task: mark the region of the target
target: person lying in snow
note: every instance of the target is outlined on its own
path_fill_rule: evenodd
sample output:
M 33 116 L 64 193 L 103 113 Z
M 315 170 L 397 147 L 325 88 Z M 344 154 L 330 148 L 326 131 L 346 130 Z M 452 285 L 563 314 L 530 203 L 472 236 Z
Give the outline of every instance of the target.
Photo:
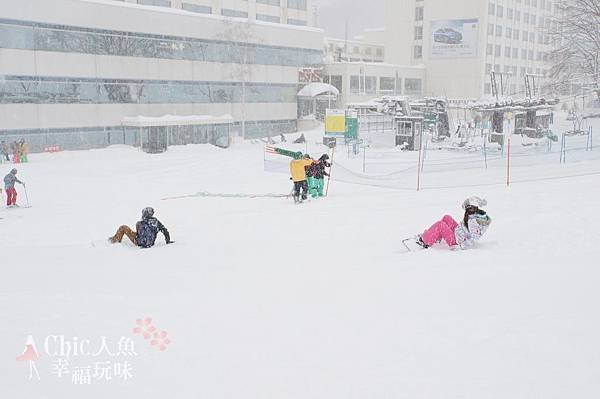
M 124 225 L 119 227 L 115 235 L 109 238 L 110 243 L 121 243 L 123 236 L 127 236 L 134 245 L 143 248 L 149 248 L 153 246 L 159 231 L 163 233 L 166 243 L 170 244 L 174 242 L 170 240 L 170 234 L 166 228 L 158 219 L 154 217 L 154 209 L 150 207 L 147 207 L 142 210 L 142 219 L 136 223 L 136 232 Z
M 462 206 L 465 211 L 463 219 L 460 224 L 448 215 L 444 216 L 441 220 L 435 223 L 421 235 L 417 237 L 417 244 L 426 249 L 443 239 L 452 249 L 458 248 L 465 249 L 471 248 L 474 244 L 476 240 L 480 239 L 486 231 L 491 223 L 491 219 L 487 213 L 481 208 L 487 205 L 487 200 L 475 196 L 469 198 L 464 201 Z

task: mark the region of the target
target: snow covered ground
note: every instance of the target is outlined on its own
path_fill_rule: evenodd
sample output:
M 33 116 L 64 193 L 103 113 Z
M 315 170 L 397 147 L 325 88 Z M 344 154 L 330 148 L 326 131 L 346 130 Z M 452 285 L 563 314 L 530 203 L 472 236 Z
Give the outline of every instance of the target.
M 360 160 L 338 155 L 339 169 L 360 177 L 355 184 L 332 181 L 329 197 L 296 206 L 290 199 L 196 197 L 162 200 L 204 191 L 229 194 L 288 193 L 291 185 L 285 174 L 264 172 L 263 145 L 246 143 L 225 150 L 210 146 L 171 147 L 164 155 L 149 155 L 128 147 L 30 156 L 31 163 L 19 166 L 19 177 L 26 181 L 32 209 L 0 209 L 2 276 L 0 280 L 0 397 L 5 398 L 294 398 L 597 398 L 600 394 L 600 324 L 597 307 L 600 300 L 599 233 L 600 158 L 595 151 L 565 164 L 533 154 L 534 164 L 515 166 L 515 173 L 523 182 L 504 187 L 504 167 L 445 173 L 425 173 L 423 192 L 365 185 Z M 443 247 L 404 255 L 400 240 L 419 232 L 445 213 L 460 217 L 462 199 L 475 194 L 487 198 L 493 225 L 475 250 L 449 251 Z M 100 242 L 122 224 L 133 226 L 144 206 L 155 206 L 158 218 L 168 227 L 176 243 L 166 247 L 160 235 L 154 249 L 140 250 L 127 244 L 110 246 Z M 173 340 L 162 353 L 132 331 L 137 319 L 148 317 Z M 31 334 L 41 356 L 35 363 L 41 377 L 30 380 L 28 363 L 15 361 Z M 113 353 L 121 336 L 134 340 L 136 355 L 110 357 L 106 351 L 94 356 L 104 337 Z M 85 343 L 82 354 L 65 357 L 57 353 L 59 336 Z M 127 382 L 122 368 L 115 374 L 114 364 L 126 361 L 132 366 Z M 109 362 L 113 379 L 107 380 L 97 363 Z M 471 186 L 483 172 L 492 175 L 479 186 Z M 414 168 L 405 188 L 414 188 Z M 90 384 L 81 378 L 89 365 Z M 311 152 L 320 151 L 311 135 Z M 69 374 L 57 375 L 60 363 Z M 446 151 L 427 159 L 448 157 Z M 3 175 L 12 166 L 0 165 Z M 26 202 L 22 190 L 18 202 Z

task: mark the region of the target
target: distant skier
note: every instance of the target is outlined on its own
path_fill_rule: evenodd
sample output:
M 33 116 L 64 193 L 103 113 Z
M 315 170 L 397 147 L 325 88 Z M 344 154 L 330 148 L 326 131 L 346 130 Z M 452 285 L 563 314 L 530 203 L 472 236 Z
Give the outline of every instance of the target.
M 1 149 L 2 161 L 0 161 L 1 164 L 5 159 L 5 161 L 10 162 L 9 153 L 9 148 L 6 142 L 2 140 L 1 145 Z
M 25 184 L 16 177 L 17 173 L 17 169 L 12 169 L 9 174 L 4 177 L 4 181 L 5 189 L 7 196 L 7 207 L 15 207 L 17 206 L 16 202 L 17 198 L 17 192 L 15 188 L 15 182 L 23 185 Z
M 481 238 L 488 228 L 491 222 L 491 218 L 487 214 L 482 208 L 487 205 L 487 200 L 475 196 L 467 199 L 463 202 L 462 206 L 465 212 L 462 220 L 460 224 L 448 215 L 444 216 L 441 220 L 435 223 L 421 235 L 417 236 L 417 244 L 424 248 L 428 248 L 434 244 L 443 240 L 452 248 L 470 249 L 474 244 L 474 242 Z
M 134 231 L 129 227 L 124 225 L 119 227 L 115 235 L 109 238 L 110 243 L 121 243 L 123 236 L 127 236 L 134 245 L 143 248 L 151 248 L 155 243 L 156 238 L 159 231 L 164 235 L 166 243 L 169 244 L 173 243 L 170 238 L 170 234 L 166 228 L 158 219 L 154 217 L 154 209 L 150 207 L 147 207 L 142 210 L 142 219 L 136 223 L 136 230 Z
M 307 199 L 308 188 L 307 179 L 307 170 L 314 161 L 310 158 L 310 155 L 306 154 L 303 158 L 293 159 L 290 163 L 290 168 L 291 178 L 294 183 L 294 189 L 293 194 L 295 202 L 299 202 Z

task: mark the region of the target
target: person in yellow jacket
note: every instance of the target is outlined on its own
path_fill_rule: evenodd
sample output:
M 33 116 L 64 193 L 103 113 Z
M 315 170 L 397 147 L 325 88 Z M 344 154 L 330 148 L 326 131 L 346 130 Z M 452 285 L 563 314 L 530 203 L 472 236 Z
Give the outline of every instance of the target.
M 314 162 L 307 153 L 303 158 L 294 159 L 290 162 L 290 166 L 291 178 L 294 183 L 294 189 L 293 193 L 295 202 L 299 202 L 307 199 L 308 189 L 307 179 L 306 174 L 306 169 Z
M 23 139 L 19 142 L 20 161 L 23 163 L 27 163 L 28 161 L 29 146 L 27 142 Z

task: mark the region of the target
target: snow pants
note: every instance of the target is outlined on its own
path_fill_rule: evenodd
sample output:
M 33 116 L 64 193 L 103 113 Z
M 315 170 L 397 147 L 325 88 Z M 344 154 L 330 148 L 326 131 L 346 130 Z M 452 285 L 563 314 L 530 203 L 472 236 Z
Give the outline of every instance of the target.
M 314 198 L 317 196 L 316 191 L 316 179 L 312 177 L 308 176 L 307 179 L 308 189 L 308 193 Z
M 114 236 L 109 239 L 113 243 L 120 243 L 125 235 L 126 236 L 127 236 L 131 242 L 135 245 L 137 245 L 136 236 L 138 234 L 129 227 L 124 225 L 120 226 Z
M 308 191 L 308 185 L 306 180 L 295 182 L 294 183 L 294 196 L 295 200 L 300 198 L 300 195 L 304 201 L 307 197 Z
M 324 179 L 322 178 L 320 179 L 314 179 L 315 185 L 315 190 L 316 196 L 314 193 L 313 196 L 314 197 L 318 196 L 321 197 L 324 195 Z
M 455 235 L 454 231 L 458 224 L 451 216 L 445 215 L 441 220 L 433 224 L 430 228 L 426 230 L 422 236 L 422 239 L 424 243 L 430 246 L 443 239 L 449 246 L 453 246 L 457 244 Z
M 7 206 L 9 206 L 16 205 L 17 193 L 15 186 L 10 188 L 6 189 L 7 199 Z

